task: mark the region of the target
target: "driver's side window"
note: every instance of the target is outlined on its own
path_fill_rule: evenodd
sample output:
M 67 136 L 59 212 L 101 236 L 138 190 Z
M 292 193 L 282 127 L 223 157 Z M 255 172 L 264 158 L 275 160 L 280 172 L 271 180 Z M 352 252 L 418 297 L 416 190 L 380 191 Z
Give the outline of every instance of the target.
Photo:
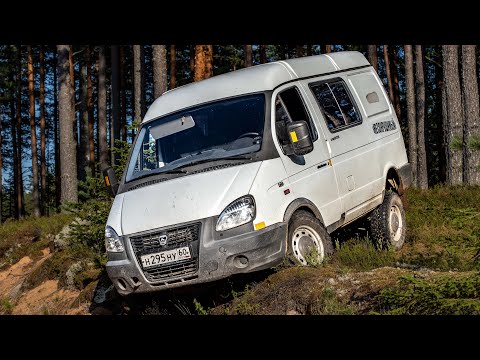
M 285 154 L 283 147 L 289 145 L 290 142 L 287 131 L 287 124 L 291 122 L 303 120 L 307 122 L 310 134 L 313 141 L 317 140 L 318 136 L 309 114 L 298 90 L 295 86 L 285 90 L 278 94 L 275 100 L 275 127 L 278 140 L 282 148 L 282 150 Z

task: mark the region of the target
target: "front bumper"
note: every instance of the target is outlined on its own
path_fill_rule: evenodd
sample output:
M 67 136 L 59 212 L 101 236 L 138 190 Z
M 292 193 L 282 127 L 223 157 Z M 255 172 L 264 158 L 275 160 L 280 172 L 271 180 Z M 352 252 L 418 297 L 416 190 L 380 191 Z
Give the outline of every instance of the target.
M 221 234 L 215 232 L 216 217 L 201 220 L 200 234 L 198 244 L 198 270 L 193 274 L 183 277 L 176 277 L 156 282 L 148 281 L 135 254 L 128 236 L 124 236 L 125 253 L 119 254 L 109 254 L 109 260 L 106 265 L 107 272 L 118 292 L 123 295 L 163 290 L 188 285 L 212 281 L 230 276 L 237 273 L 246 273 L 270 268 L 282 262 L 286 249 L 287 224 L 282 222 L 267 227 L 257 231 L 251 231 L 252 223 L 225 232 Z M 242 228 L 251 230 L 242 233 Z M 156 233 L 163 229 L 155 229 Z M 180 226 L 189 224 L 178 224 Z

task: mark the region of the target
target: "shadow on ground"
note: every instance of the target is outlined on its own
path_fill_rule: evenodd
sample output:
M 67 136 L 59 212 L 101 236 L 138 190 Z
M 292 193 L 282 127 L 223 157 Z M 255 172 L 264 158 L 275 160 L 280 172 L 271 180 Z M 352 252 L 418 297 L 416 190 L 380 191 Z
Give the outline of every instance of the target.
M 124 297 L 118 294 L 104 271 L 95 289 L 92 301 L 89 310 L 92 315 L 196 315 L 204 313 L 209 309 L 229 302 L 248 287 L 253 286 L 262 281 L 275 272 L 274 268 L 249 274 L 240 274 L 224 279 L 209 283 L 188 286 L 169 290 L 165 290 L 154 293 L 135 294 Z

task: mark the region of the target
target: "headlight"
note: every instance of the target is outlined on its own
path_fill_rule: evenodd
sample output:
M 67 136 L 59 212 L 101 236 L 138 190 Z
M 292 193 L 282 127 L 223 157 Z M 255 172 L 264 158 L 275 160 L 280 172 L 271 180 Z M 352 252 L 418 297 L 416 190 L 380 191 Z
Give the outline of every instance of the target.
M 105 243 L 106 251 L 109 252 L 123 252 L 124 248 L 123 244 L 121 240 L 113 228 L 109 226 L 106 226 L 105 233 Z
M 247 223 L 253 220 L 255 216 L 255 203 L 253 197 L 249 195 L 247 195 L 236 200 L 229 205 L 223 210 L 218 219 L 216 226 L 216 231 L 222 231 L 230 229 Z

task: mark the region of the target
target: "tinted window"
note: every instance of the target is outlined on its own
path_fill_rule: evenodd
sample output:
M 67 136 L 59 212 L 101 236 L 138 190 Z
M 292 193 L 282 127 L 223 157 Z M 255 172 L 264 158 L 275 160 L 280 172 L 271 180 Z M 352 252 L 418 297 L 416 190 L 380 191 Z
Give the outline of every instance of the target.
M 244 154 L 258 152 L 261 148 L 265 116 L 265 94 L 256 94 L 218 101 L 177 112 L 147 123 L 143 126 L 136 141 L 128 169 L 126 178 L 127 182 L 135 178 L 178 168 L 197 161 L 207 162 L 206 161 Z
M 330 82 L 310 85 L 311 88 L 319 105 L 323 112 L 327 126 L 332 131 L 337 130 L 355 123 L 360 123 L 361 119 L 346 88 L 346 85 L 340 80 Z
M 296 87 L 293 87 L 278 94 L 275 102 L 276 118 L 275 126 L 276 128 L 277 137 L 281 145 L 287 145 L 290 143 L 286 129 L 286 125 L 290 122 L 298 121 L 302 120 L 307 122 L 311 138 L 314 142 L 318 137 L 316 131 L 302 99 Z

